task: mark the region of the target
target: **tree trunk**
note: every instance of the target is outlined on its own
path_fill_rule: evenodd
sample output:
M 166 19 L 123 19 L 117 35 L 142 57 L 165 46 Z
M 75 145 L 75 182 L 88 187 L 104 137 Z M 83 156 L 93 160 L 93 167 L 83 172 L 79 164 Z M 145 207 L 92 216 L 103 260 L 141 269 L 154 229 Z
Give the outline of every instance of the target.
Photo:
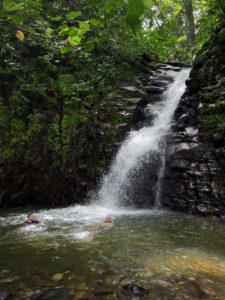
M 187 18 L 189 26 L 188 31 L 188 40 L 192 42 L 193 41 L 195 41 L 195 31 L 194 18 L 193 11 L 192 0 L 183 0 L 184 5 L 185 9 L 185 11 Z

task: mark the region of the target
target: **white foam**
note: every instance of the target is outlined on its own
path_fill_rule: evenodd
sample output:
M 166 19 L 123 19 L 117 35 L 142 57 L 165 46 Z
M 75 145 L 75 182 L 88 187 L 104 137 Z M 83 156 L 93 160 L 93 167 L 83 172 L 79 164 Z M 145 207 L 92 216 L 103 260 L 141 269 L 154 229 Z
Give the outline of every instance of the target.
M 175 77 L 175 81 L 163 94 L 163 101 L 150 106 L 146 109 L 152 110 L 155 116 L 154 123 L 152 126 L 145 127 L 137 131 L 132 131 L 121 146 L 112 164 L 108 175 L 104 176 L 100 190 L 98 194 L 98 203 L 104 206 L 111 207 L 119 207 L 123 205 L 123 197 L 128 187 L 129 190 L 130 180 L 130 175 L 132 170 L 139 170 L 142 166 L 142 162 L 146 155 L 153 152 L 157 152 L 161 156 L 162 161 L 161 165 L 163 165 L 163 156 L 165 153 L 164 149 L 161 149 L 161 141 L 168 131 L 170 127 L 170 123 L 172 119 L 174 112 L 185 89 L 185 79 L 188 77 L 189 69 L 185 69 L 178 73 L 169 71 L 168 74 Z M 162 169 L 157 170 L 160 178 L 162 173 Z M 159 185 L 155 187 L 158 189 Z

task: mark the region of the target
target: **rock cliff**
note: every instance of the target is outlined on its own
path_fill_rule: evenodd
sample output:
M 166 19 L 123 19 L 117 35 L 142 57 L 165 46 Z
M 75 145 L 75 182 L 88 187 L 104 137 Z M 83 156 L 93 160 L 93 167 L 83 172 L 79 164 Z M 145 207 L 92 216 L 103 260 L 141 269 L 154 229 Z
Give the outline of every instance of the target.
M 225 214 L 225 122 L 224 106 L 225 86 L 225 59 L 224 55 L 225 47 L 225 29 L 221 28 L 202 49 L 197 55 L 190 73 L 190 77 L 186 82 L 187 90 L 183 96 L 177 109 L 174 116 L 174 124 L 168 138 L 165 173 L 162 192 L 162 204 L 172 209 L 196 214 L 217 216 L 224 218 Z

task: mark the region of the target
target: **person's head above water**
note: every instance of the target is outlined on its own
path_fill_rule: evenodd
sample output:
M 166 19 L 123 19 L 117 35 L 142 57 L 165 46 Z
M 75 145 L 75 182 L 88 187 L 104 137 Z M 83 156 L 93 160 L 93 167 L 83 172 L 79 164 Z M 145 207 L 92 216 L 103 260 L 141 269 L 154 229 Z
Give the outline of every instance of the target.
M 111 219 L 108 215 L 105 220 L 106 223 L 111 223 Z
M 30 213 L 30 215 L 29 213 L 27 217 L 30 222 L 32 222 L 34 219 L 34 217 L 32 213 Z
M 39 223 L 39 221 L 35 219 L 32 213 L 29 213 L 27 216 L 27 220 L 23 223 L 26 224 L 35 224 Z

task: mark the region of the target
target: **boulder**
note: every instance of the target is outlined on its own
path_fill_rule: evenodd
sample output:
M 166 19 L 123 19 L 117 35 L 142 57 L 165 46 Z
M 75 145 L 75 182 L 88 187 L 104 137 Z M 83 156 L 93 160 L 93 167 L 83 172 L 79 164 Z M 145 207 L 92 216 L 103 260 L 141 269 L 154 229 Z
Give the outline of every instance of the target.
M 167 81 L 171 83 L 174 81 L 174 78 L 168 75 L 158 75 L 158 77 L 157 75 L 155 79 L 158 80 L 162 80 Z
M 161 87 L 167 87 L 170 83 L 169 81 L 163 80 L 159 80 L 153 77 L 150 77 L 149 82 L 148 84 L 151 85 Z
M 189 127 L 185 128 L 185 131 L 187 135 L 191 137 L 196 136 L 200 133 L 199 132 L 198 128 L 192 127 Z
M 173 159 L 169 161 L 168 164 L 171 169 L 179 170 L 181 171 L 189 169 L 191 163 L 190 162 L 190 161 L 178 159 Z
M 144 96 L 145 94 L 145 92 L 141 90 L 134 86 L 123 86 L 125 87 L 121 87 L 120 89 L 130 92 L 132 92 L 136 94 L 137 95 Z
M 179 129 L 183 129 L 187 127 L 191 127 L 196 125 L 196 122 L 194 118 L 192 117 L 187 113 L 186 113 L 181 116 L 180 117 L 177 122 L 177 128 Z
M 196 79 L 187 79 L 185 82 L 188 88 L 188 90 L 190 94 L 194 94 L 194 93 L 198 92 L 198 91 L 200 87 L 200 81 Z
M 155 94 L 162 93 L 165 89 L 166 88 L 156 86 L 152 86 L 150 85 L 146 87 L 145 90 L 147 93 L 157 93 Z

